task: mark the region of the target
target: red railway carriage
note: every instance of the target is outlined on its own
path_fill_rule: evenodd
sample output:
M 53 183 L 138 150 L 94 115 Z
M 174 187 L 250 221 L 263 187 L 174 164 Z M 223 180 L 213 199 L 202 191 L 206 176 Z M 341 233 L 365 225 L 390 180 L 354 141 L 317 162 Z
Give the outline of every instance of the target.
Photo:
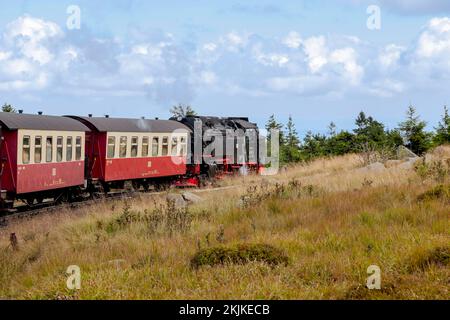
M 7 113 L 1 112 L 0 117 L 1 135 L 0 158 L 1 164 L 0 179 L 1 201 L 3 208 L 11 207 L 15 199 L 25 200 L 29 205 L 42 202 L 44 198 L 58 198 L 76 194 L 73 188 L 80 188 L 85 185 L 84 170 L 84 152 L 85 132 L 89 130 L 84 124 L 72 119 L 53 116 Z
M 142 186 L 145 190 L 151 185 L 182 176 L 186 174 L 186 165 L 188 141 L 190 132 L 189 128 L 182 124 L 175 121 L 164 120 L 128 119 L 69 116 L 86 125 L 91 131 L 87 133 L 86 144 L 86 157 L 89 162 L 87 166 L 87 176 L 94 186 L 101 186 L 106 191 L 112 187 L 123 188 L 125 183 L 131 182 L 132 187 L 136 189 Z

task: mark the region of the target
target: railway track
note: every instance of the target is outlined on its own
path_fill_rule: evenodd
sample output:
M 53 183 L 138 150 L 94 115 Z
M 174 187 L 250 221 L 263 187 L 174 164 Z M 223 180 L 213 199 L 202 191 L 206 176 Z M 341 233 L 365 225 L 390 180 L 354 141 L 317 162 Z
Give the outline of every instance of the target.
M 11 224 L 11 222 L 30 219 L 36 216 L 44 214 L 49 214 L 63 210 L 72 210 L 76 209 L 101 203 L 106 200 L 118 199 L 122 198 L 123 199 L 136 197 L 136 196 L 141 194 L 140 192 L 130 193 L 122 192 L 124 193 L 110 194 L 102 199 L 93 199 L 91 198 L 74 202 L 68 203 L 59 204 L 55 205 L 54 203 L 49 202 L 42 205 L 38 207 L 29 207 L 25 205 L 21 206 L 15 208 L 16 211 L 12 213 L 0 216 L 0 228 L 3 228 Z
M 0 228 L 4 228 L 13 222 L 30 219 L 39 215 L 46 214 L 51 214 L 63 210 L 73 210 L 102 203 L 109 200 L 120 199 L 120 200 L 131 199 L 142 196 L 153 196 L 166 193 L 168 191 L 140 191 L 128 192 L 124 191 L 122 192 L 118 192 L 107 194 L 105 198 L 95 199 L 91 198 L 75 202 L 55 205 L 52 203 L 45 204 L 38 208 L 31 208 L 25 205 L 20 207 L 16 207 L 17 212 L 0 216 Z M 237 186 L 227 186 L 229 187 L 206 188 L 201 188 L 190 191 L 194 193 L 202 193 L 212 191 L 220 191 L 234 188 Z

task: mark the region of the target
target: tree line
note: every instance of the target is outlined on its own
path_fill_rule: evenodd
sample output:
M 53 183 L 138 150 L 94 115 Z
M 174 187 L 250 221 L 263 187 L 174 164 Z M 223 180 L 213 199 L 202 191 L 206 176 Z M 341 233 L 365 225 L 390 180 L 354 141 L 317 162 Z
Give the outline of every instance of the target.
M 291 115 L 286 125 L 277 121 L 274 115 L 270 117 L 265 127 L 268 132 L 273 129 L 280 130 L 280 161 L 284 164 L 311 160 L 318 157 L 343 155 L 349 153 L 359 153 L 368 151 L 381 153 L 393 156 L 399 146 L 405 146 L 417 155 L 422 155 L 431 148 L 440 145 L 450 143 L 450 118 L 448 108 L 444 106 L 444 113 L 434 132 L 426 132 L 427 123 L 421 119 L 414 107 L 410 106 L 407 111 L 405 120 L 399 123 L 396 129 L 387 129 L 385 125 L 361 111 L 355 120 L 355 127 L 352 131 L 342 130 L 338 132 L 335 124 L 331 121 L 327 134 L 314 133 L 308 130 L 303 140 L 300 139 Z
M 421 119 L 414 107 L 410 106 L 406 113 L 406 119 L 398 124 L 397 129 L 387 129 L 385 125 L 361 111 L 355 120 L 355 127 L 352 131 L 344 130 L 338 131 L 333 121 L 329 124 L 327 134 L 314 133 L 309 130 L 301 141 L 295 126 L 292 116 L 289 116 L 288 122 L 284 125 L 276 120 L 275 115 L 271 116 L 267 122 L 265 128 L 268 133 L 269 146 L 271 141 L 270 132 L 273 129 L 279 130 L 280 148 L 280 161 L 285 164 L 311 160 L 318 157 L 343 155 L 349 153 L 359 153 L 369 151 L 393 155 L 399 146 L 404 146 L 418 155 L 422 155 L 430 149 L 439 145 L 450 143 L 450 117 L 448 109 L 445 105 L 442 117 L 433 133 L 426 131 L 427 123 Z M 191 106 L 179 104 L 171 108 L 170 112 L 173 117 L 195 116 L 196 112 Z M 18 112 L 13 106 L 5 103 L 2 107 L 2 112 Z

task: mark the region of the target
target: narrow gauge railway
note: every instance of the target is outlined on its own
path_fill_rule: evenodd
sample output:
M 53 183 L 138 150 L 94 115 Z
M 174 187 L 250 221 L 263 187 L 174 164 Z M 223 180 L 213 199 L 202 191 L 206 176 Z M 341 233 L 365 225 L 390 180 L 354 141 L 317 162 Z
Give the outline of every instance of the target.
M 87 198 L 81 201 L 68 203 L 55 204 L 51 202 L 45 203 L 38 207 L 31 208 L 27 205 L 18 206 L 15 212 L 0 216 L 0 229 L 5 227 L 11 224 L 11 222 L 30 219 L 41 214 L 51 214 L 62 210 L 73 209 L 78 209 L 84 207 L 103 203 L 109 200 L 125 200 L 143 196 L 154 196 L 163 194 L 167 191 L 147 191 L 141 190 L 139 191 L 135 191 L 129 192 L 125 191 L 119 192 L 111 192 L 104 197 L 95 199 Z M 225 187 L 202 187 L 195 190 L 196 193 L 205 192 L 212 192 L 235 188 L 235 186 L 229 186 Z
M 258 127 L 246 118 L 189 117 L 166 120 L 129 119 L 104 117 L 52 116 L 0 112 L 0 216 L 11 214 L 26 215 L 35 213 L 53 206 L 75 206 L 79 203 L 136 192 L 160 191 L 172 186 L 183 187 L 199 187 L 224 175 L 234 174 L 244 167 L 250 171 L 257 172 L 262 168 L 259 157 L 259 139 L 256 139 L 256 145 L 250 143 L 247 136 L 258 136 Z M 205 160 L 209 144 L 217 138 L 224 140 L 222 154 L 212 162 Z M 201 136 L 199 141 L 194 139 L 195 129 L 200 127 L 202 131 L 209 131 L 208 140 Z M 194 154 L 188 151 L 195 149 L 200 145 L 201 161 L 194 161 Z M 234 130 L 239 130 L 245 134 L 244 140 L 227 134 Z M 25 205 L 16 206 L 19 202 Z

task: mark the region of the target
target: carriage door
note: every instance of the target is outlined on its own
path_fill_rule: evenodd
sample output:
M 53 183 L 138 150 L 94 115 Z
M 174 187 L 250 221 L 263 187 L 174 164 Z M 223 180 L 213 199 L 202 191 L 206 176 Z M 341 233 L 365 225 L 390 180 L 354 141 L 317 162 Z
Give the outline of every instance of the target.
M 85 177 L 92 177 L 92 172 L 94 163 L 89 160 L 94 158 L 89 155 L 93 155 L 94 153 L 92 141 L 92 133 L 90 132 L 86 132 L 85 137 L 85 159 L 84 157 L 85 163 Z
M 2 180 L 5 163 L 6 161 L 3 156 L 3 150 L 4 140 L 2 128 L 0 125 L 0 192 L 2 189 Z

